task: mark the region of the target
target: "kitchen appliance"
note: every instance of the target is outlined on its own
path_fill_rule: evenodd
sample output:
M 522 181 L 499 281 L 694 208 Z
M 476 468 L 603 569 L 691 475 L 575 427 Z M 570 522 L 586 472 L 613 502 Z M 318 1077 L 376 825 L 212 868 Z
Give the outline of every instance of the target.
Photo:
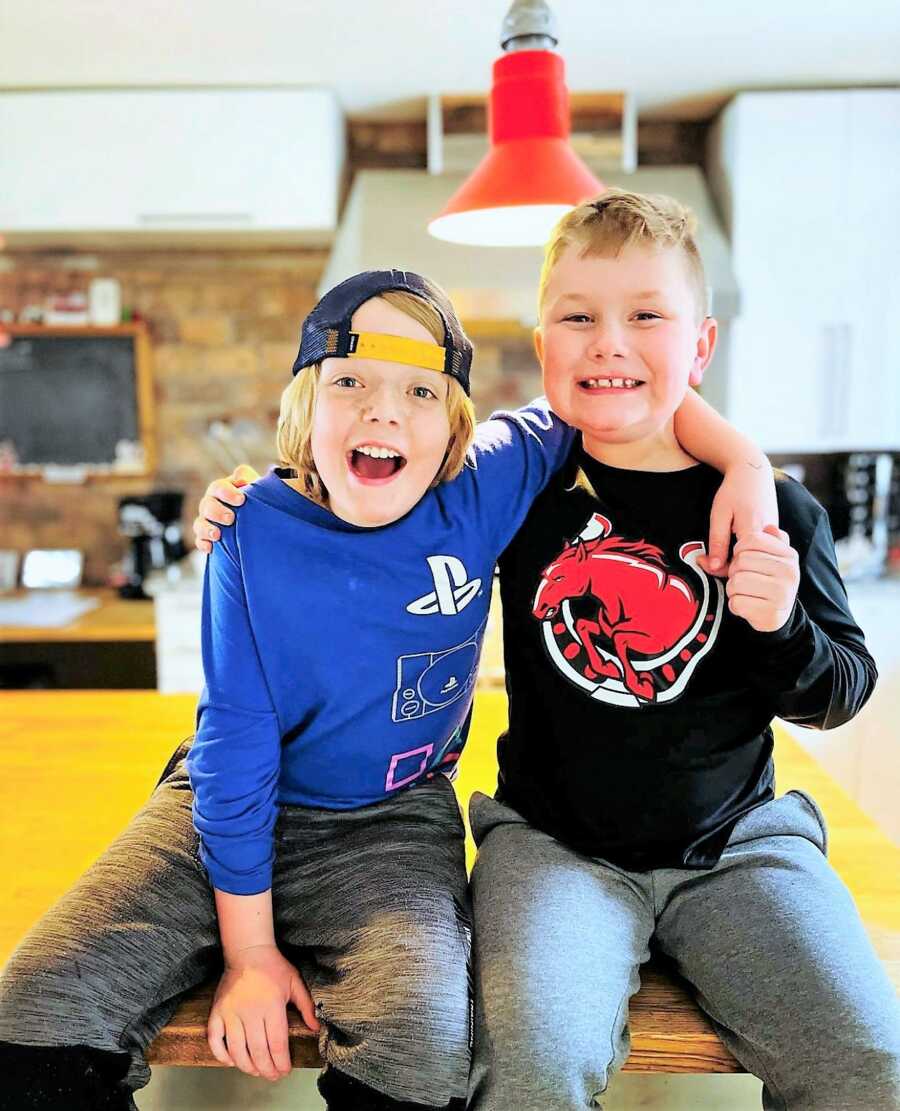
M 844 490 L 849 507 L 849 529 L 846 536 L 835 543 L 840 572 L 845 581 L 882 574 L 885 570 L 889 548 L 889 509 L 895 465 L 893 456 L 885 452 L 875 453 L 854 453 L 849 455 L 844 472 Z
M 83 552 L 71 549 L 32 549 L 25 553 L 22 566 L 22 585 L 26 588 L 77 588 L 81 583 L 83 568 Z
M 181 526 L 183 493 L 178 491 L 166 491 L 138 497 L 121 498 L 118 509 L 119 532 L 131 540 L 130 550 L 125 561 L 125 581 L 119 588 L 119 596 L 130 599 L 145 599 L 150 596 L 144 591 L 144 579 L 151 570 L 159 570 L 183 558 L 186 553 Z

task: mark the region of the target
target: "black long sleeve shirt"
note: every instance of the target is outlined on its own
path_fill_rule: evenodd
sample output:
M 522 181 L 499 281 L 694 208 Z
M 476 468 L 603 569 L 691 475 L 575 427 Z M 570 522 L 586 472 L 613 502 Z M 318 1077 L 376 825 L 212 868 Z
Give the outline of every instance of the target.
M 600 464 L 576 446 L 569 461 L 535 503 L 525 523 L 500 560 L 510 725 L 498 744 L 500 771 L 498 795 L 534 824 L 582 853 L 637 871 L 660 867 L 709 868 L 716 863 L 739 816 L 774 796 L 771 720 L 776 716 L 818 729 L 838 726 L 858 712 L 874 688 L 877 670 L 847 604 L 826 512 L 803 486 L 784 474 L 776 476 L 780 520 L 800 558 L 801 579 L 794 609 L 782 630 L 762 634 L 728 610 L 723 580 L 704 575 L 694 560 L 705 549 L 710 509 L 722 476 L 705 464 L 665 473 L 624 470 Z M 581 468 L 597 497 L 573 481 Z

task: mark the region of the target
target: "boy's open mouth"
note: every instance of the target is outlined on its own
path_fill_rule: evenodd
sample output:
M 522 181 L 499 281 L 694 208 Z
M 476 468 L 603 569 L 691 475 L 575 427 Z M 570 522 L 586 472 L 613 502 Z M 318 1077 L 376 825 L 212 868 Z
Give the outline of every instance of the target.
M 588 392 L 613 391 L 621 391 L 638 389 L 645 384 L 642 380 L 629 377 L 616 377 L 603 376 L 599 377 L 580 379 L 578 383 L 579 387 Z
M 361 445 L 348 453 L 348 464 L 353 474 L 360 479 L 368 481 L 383 481 L 396 475 L 406 464 L 406 458 L 394 449 L 373 445 Z

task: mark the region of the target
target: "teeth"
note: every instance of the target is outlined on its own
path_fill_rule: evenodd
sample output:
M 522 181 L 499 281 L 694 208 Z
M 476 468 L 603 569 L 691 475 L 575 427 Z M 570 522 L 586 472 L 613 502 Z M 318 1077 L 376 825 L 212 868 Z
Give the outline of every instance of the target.
M 358 452 L 377 459 L 398 458 L 402 457 L 399 453 L 387 448 L 370 445 L 363 445 L 354 449 Z
M 586 384 L 592 388 L 633 388 L 643 383 L 638 380 L 627 378 L 594 378 L 586 380 Z

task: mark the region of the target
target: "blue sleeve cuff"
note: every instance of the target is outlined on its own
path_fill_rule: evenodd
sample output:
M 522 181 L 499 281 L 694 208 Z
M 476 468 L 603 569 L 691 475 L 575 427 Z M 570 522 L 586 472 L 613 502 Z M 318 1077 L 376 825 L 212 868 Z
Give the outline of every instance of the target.
M 200 860 L 209 878 L 212 887 L 229 894 L 240 895 L 256 895 L 269 890 L 272 885 L 272 870 L 271 865 L 246 872 L 237 872 L 221 867 L 211 860 L 209 853 L 201 839 L 200 852 Z

